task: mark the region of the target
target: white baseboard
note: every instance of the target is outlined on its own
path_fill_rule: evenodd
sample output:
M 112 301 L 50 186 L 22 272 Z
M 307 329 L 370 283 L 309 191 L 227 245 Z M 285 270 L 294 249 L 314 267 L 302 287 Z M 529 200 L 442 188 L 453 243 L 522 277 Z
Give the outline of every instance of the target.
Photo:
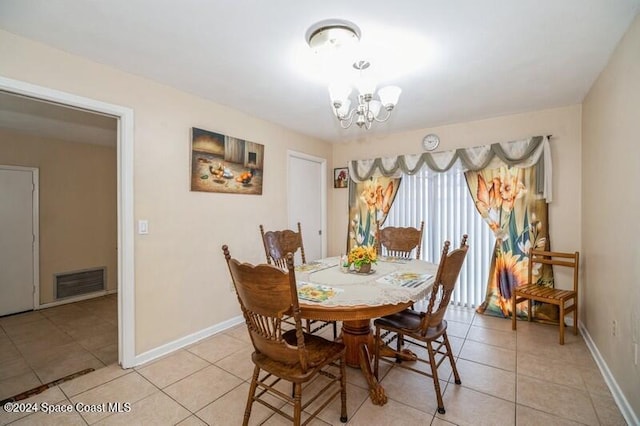
M 244 318 L 240 315 L 189 335 L 178 339 L 143 353 L 135 356 L 134 358 L 132 367 L 138 366 L 153 360 L 201 340 L 221 332 L 236 325 L 244 322 Z
M 627 399 L 618 385 L 614 377 L 600 353 L 597 347 L 582 322 L 579 322 L 579 329 L 584 338 L 586 343 L 608 386 L 627 424 L 632 425 L 640 425 L 640 420 L 638 416 L 633 410 Z

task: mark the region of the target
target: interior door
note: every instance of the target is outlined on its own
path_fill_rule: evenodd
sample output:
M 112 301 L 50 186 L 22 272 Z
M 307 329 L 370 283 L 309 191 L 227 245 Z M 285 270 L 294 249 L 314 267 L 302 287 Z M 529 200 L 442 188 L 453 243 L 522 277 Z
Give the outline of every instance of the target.
M 326 187 L 325 179 L 326 173 L 326 166 L 323 159 L 296 153 L 289 153 L 289 180 L 288 196 L 289 214 L 289 228 L 295 230 L 298 222 L 301 223 L 305 254 L 307 262 L 324 257 L 326 239 L 325 235 L 326 219 L 325 207 Z M 297 258 L 296 262 L 301 261 Z
M 34 297 L 37 265 L 36 260 L 37 256 L 35 252 L 36 248 L 37 222 L 34 218 L 34 214 L 37 210 L 37 169 L 24 168 L 7 166 L 0 166 L 0 316 L 34 309 Z

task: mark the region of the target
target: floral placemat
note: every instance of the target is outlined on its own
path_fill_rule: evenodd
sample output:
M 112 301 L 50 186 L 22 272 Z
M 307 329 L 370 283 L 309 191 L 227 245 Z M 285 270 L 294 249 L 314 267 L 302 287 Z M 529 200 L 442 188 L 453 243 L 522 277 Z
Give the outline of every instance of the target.
M 420 273 L 408 271 L 397 271 L 390 274 L 384 276 L 378 279 L 377 282 L 385 284 L 389 284 L 398 286 L 403 287 L 410 287 L 408 288 L 416 287 L 427 281 L 433 275 L 425 273 Z
M 322 262 L 314 261 L 315 262 L 311 262 L 295 266 L 295 271 L 298 272 L 309 272 L 321 269 L 325 266 Z
M 393 263 L 397 263 L 404 264 L 411 260 L 410 259 L 402 258 L 403 257 L 386 256 L 382 256 L 378 259 L 383 262 Z
M 338 265 L 338 258 L 328 258 L 321 261 L 314 261 L 299 265 L 295 266 L 295 272 L 306 272 L 310 273 L 314 272 L 333 267 Z
M 298 298 L 308 301 L 317 302 L 323 302 L 333 297 L 338 293 L 344 291 L 341 289 L 323 285 L 308 283 L 298 283 Z

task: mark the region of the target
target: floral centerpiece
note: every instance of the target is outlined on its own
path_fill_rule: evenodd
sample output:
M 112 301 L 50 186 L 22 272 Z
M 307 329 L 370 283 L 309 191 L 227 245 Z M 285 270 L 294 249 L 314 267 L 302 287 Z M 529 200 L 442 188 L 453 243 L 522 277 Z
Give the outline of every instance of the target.
M 370 272 L 371 268 L 371 265 L 377 262 L 377 254 L 374 246 L 355 246 L 349 253 L 347 259 L 349 265 L 354 265 L 354 268 L 357 272 L 366 273 Z

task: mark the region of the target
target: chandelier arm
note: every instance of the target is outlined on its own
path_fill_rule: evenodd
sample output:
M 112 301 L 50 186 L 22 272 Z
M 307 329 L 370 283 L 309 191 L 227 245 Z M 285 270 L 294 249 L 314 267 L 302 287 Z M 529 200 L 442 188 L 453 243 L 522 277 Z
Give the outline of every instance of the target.
M 355 110 L 356 109 L 350 109 L 348 113 L 343 115 L 341 115 L 339 111 L 338 113 L 338 108 L 334 105 L 333 107 L 336 117 L 340 123 L 340 127 L 344 128 L 342 129 L 348 129 L 351 124 Z M 348 123 L 346 126 L 342 123 Z
M 353 121 L 353 116 L 352 116 L 348 119 L 350 120 L 340 120 L 340 124 L 341 128 L 346 129 L 350 127 L 352 125 Z
M 336 117 L 339 121 L 341 128 L 346 129 L 350 127 L 352 125 L 355 111 L 355 109 L 350 109 L 350 110 L 346 115 L 342 116 L 338 113 L 338 109 L 334 107 L 334 108 L 336 112 Z
M 387 109 L 385 106 L 384 109 L 386 112 L 386 116 L 383 118 L 379 118 L 374 116 L 375 121 L 378 122 L 384 122 L 388 120 L 391 116 L 391 113 L 392 109 Z

